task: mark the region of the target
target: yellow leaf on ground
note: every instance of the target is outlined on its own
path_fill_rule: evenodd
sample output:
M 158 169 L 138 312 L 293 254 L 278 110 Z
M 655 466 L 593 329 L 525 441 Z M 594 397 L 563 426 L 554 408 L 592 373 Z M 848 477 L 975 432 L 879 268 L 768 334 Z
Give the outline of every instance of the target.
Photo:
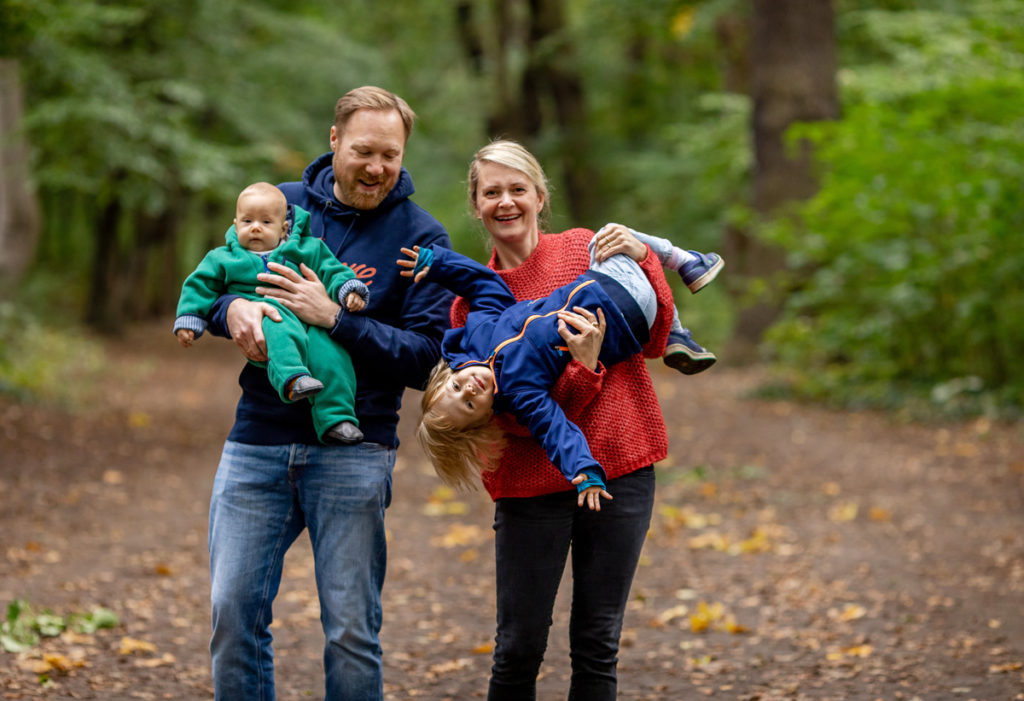
M 123 473 L 117 470 L 109 469 L 102 474 L 102 480 L 105 484 L 109 484 L 113 485 L 122 484 L 124 480 Z
M 722 626 L 722 630 L 734 634 L 741 634 L 749 632 L 749 628 L 746 626 L 738 624 L 733 616 L 729 615 L 723 623 Z
M 152 668 L 171 665 L 177 660 L 171 653 L 165 653 L 159 657 L 134 660 L 134 666 L 144 668 Z
M 151 423 L 151 418 L 148 413 L 139 411 L 134 411 L 129 414 L 128 421 L 129 425 L 133 428 L 143 428 L 148 427 Z
M 82 667 L 85 663 L 81 660 L 70 660 L 66 657 L 62 655 L 53 653 L 47 653 L 43 655 L 43 661 L 52 669 L 62 672 L 67 672 L 76 667 Z
M 450 525 L 445 534 L 439 537 L 430 539 L 431 545 L 438 546 L 445 548 L 452 548 L 469 546 L 477 544 L 484 541 L 488 535 L 480 526 L 473 524 L 454 523 Z
M 848 604 L 841 613 L 838 614 L 837 619 L 840 621 L 846 622 L 859 619 L 865 616 L 867 612 L 864 607 L 856 604 Z
M 709 605 L 703 601 L 699 601 L 697 611 L 690 618 L 691 630 L 695 633 L 705 632 L 709 627 L 723 616 L 724 612 L 724 606 L 720 603 L 716 603 Z
M 666 610 L 659 614 L 655 620 L 659 624 L 664 625 L 678 618 L 685 617 L 689 612 L 689 607 L 686 605 L 677 605 Z
M 483 655 L 492 653 L 494 649 L 494 643 L 490 642 L 479 645 L 472 649 L 472 654 Z
M 125 636 L 121 639 L 119 651 L 120 655 L 128 655 L 137 652 L 156 652 L 157 648 L 155 645 L 149 642 Z
M 828 517 L 832 522 L 847 522 L 855 520 L 859 510 L 859 505 L 855 502 L 845 502 L 834 505 L 829 511 Z

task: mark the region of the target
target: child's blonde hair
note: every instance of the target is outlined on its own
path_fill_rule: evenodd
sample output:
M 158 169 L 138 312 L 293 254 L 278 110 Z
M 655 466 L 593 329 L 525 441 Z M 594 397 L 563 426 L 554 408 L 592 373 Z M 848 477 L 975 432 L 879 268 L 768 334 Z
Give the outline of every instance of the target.
M 422 398 L 422 416 L 417 431 L 417 439 L 441 480 L 448 485 L 463 488 L 477 488 L 480 473 L 495 470 L 504 444 L 503 431 L 494 424 L 493 416 L 479 424 L 457 429 L 449 419 L 437 412 L 435 408 L 444 388 L 454 373 L 443 358 L 432 371 Z

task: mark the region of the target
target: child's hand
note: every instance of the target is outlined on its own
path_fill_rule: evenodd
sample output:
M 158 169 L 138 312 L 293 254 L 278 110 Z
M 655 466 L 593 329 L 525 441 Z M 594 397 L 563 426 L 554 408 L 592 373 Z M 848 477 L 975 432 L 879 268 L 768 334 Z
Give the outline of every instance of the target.
M 407 269 L 400 271 L 400 276 L 410 277 L 414 277 L 413 282 L 418 283 L 425 277 L 430 268 L 428 264 L 418 271 L 415 270 L 420 254 L 420 246 L 414 246 L 413 249 L 401 248 L 401 252 L 406 255 L 409 259 L 399 259 L 396 261 L 399 266 Z
M 353 291 L 348 294 L 345 299 L 345 303 L 346 309 L 350 312 L 358 312 L 363 310 L 366 305 L 365 300 L 357 293 Z
M 183 347 L 187 348 L 191 347 L 195 336 L 194 331 L 187 329 L 180 329 L 176 332 L 176 336 L 179 342 Z
M 593 486 L 585 489 L 578 494 L 578 506 L 583 507 L 585 502 L 589 509 L 596 511 L 601 511 L 600 500 L 602 498 L 612 500 L 613 498 L 611 494 L 607 492 L 605 488 L 601 486 Z M 572 484 L 579 485 L 587 479 L 587 475 L 581 474 L 572 480 Z

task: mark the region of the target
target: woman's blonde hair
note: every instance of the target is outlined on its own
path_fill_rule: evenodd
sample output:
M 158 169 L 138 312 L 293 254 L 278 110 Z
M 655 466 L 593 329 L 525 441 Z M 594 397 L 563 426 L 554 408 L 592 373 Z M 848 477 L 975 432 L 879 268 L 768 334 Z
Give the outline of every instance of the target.
M 476 197 L 479 185 L 480 164 L 485 162 L 498 164 L 523 173 L 530 181 L 543 199 L 543 205 L 538 213 L 538 227 L 543 229 L 550 210 L 550 201 L 549 184 L 541 165 L 533 154 L 517 142 L 506 139 L 491 142 L 477 151 L 470 163 L 467 182 L 467 191 L 471 212 L 475 211 Z
M 479 424 L 463 428 L 456 428 L 449 419 L 434 409 L 453 372 L 447 362 L 443 358 L 432 371 L 422 398 L 422 416 L 417 431 L 417 439 L 441 480 L 449 485 L 461 488 L 477 488 L 481 473 L 495 470 L 504 445 L 504 433 L 493 423 L 493 417 Z

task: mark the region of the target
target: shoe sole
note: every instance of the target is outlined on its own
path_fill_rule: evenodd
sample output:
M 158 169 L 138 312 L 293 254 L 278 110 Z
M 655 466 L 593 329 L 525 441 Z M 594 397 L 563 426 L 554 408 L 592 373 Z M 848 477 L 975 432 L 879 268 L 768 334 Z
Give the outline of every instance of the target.
M 288 393 L 288 401 L 295 401 L 313 396 L 321 392 L 324 388 L 322 382 L 319 386 L 315 386 L 303 391 L 292 391 Z
M 699 373 L 709 368 L 716 363 L 717 359 L 715 355 L 709 351 L 697 353 L 680 344 L 674 344 L 667 347 L 663 359 L 665 365 L 686 375 L 691 375 Z
M 364 437 L 362 433 L 358 437 L 348 438 L 342 437 L 340 434 L 328 432 L 324 438 L 336 444 L 351 445 L 357 444 L 364 441 Z
M 718 261 L 700 277 L 686 284 L 691 293 L 695 294 L 708 284 L 714 280 L 724 265 L 724 259 L 719 257 Z

